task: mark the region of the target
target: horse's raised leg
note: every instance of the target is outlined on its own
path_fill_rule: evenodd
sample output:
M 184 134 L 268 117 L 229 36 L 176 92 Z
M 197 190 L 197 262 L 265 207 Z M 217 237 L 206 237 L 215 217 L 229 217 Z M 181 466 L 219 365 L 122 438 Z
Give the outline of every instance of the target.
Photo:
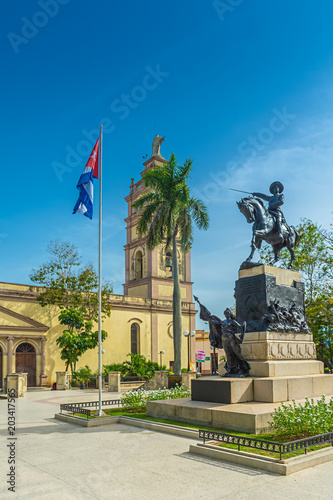
M 287 247 L 290 253 L 291 257 L 291 259 L 289 264 L 288 269 L 292 269 L 293 263 L 295 259 L 295 254 L 293 248 L 287 245 Z
M 251 252 L 249 256 L 246 260 L 246 262 L 251 262 L 255 251 L 256 250 L 255 239 L 255 235 L 253 235 L 251 243 Z
M 273 246 L 274 258 L 269 264 L 269 265 L 273 266 L 279 259 L 280 248 L 276 246 Z

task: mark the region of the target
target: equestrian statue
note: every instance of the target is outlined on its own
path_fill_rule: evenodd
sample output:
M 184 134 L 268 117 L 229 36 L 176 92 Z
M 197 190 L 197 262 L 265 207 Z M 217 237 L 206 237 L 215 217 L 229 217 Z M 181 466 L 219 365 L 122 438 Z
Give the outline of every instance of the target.
M 283 185 L 280 181 L 276 181 L 271 184 L 269 189 L 272 196 L 260 193 L 246 193 L 252 195 L 242 199 L 237 204 L 240 211 L 245 216 L 248 223 L 253 223 L 253 232 L 251 244 L 251 253 L 245 262 L 251 262 L 254 254 L 255 250 L 261 248 L 262 240 L 273 246 L 274 258 L 270 264 L 273 265 L 279 260 L 279 256 L 281 249 L 286 247 L 290 253 L 291 258 L 288 269 L 291 269 L 295 258 L 294 249 L 298 242 L 299 236 L 294 226 L 289 226 L 286 222 L 281 207 L 284 203 Z M 262 200 L 268 201 L 268 207 L 266 208 Z

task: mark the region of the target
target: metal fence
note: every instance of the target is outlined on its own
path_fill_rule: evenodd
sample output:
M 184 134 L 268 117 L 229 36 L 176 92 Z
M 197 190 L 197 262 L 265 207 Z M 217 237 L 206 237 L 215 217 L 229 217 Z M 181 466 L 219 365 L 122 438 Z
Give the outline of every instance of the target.
M 262 450 L 277 453 L 280 455 L 280 460 L 282 459 L 282 455 L 288 453 L 304 449 L 305 455 L 309 447 L 320 445 L 331 442 L 333 447 L 333 432 L 293 441 L 281 443 L 240 436 L 203 430 L 199 430 L 199 438 L 203 438 L 203 442 L 205 445 L 206 440 L 236 445 L 238 446 L 238 452 L 243 447 Z
M 61 404 L 60 407 L 60 413 L 66 412 L 68 413 L 72 413 L 73 415 L 77 414 L 81 414 L 86 415 L 88 419 L 92 414 L 92 410 L 88 409 L 89 408 L 97 409 L 99 405 L 99 401 L 95 401 L 91 402 L 80 402 Z M 112 400 L 102 401 L 102 408 L 115 406 L 122 407 L 122 402 L 119 398 L 119 400 Z

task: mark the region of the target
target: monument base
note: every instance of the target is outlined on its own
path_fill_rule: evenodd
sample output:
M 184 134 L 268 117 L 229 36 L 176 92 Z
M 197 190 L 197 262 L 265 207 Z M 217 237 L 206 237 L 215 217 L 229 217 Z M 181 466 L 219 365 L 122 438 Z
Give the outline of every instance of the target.
M 240 378 L 203 377 L 192 381 L 191 394 L 192 401 L 199 401 L 217 403 L 235 404 L 246 402 L 261 402 L 278 403 L 294 399 L 299 399 L 320 397 L 324 394 L 333 394 L 333 376 L 328 374 L 315 374 L 308 375 L 273 377 L 256 377 Z
M 318 360 L 285 360 L 281 361 L 275 360 L 258 360 L 256 361 L 251 361 L 251 368 L 249 374 L 252 377 L 277 377 L 292 376 L 315 375 L 319 375 L 324 373 L 324 364 Z
M 222 378 L 218 376 L 213 376 L 211 377 L 204 377 L 197 379 L 193 379 L 191 382 L 191 395 L 192 401 L 199 401 L 223 403 L 235 403 L 253 401 L 254 394 L 253 385 L 253 378 Z
M 271 431 L 270 423 L 272 420 L 272 413 L 281 403 L 246 402 L 237 404 L 227 404 L 199 401 L 195 401 L 189 399 L 179 399 L 159 401 L 148 401 L 147 406 L 147 415 L 159 418 L 191 423 L 202 426 L 254 434 L 258 434 Z M 296 400 L 296 403 L 304 403 L 304 399 L 300 400 Z M 326 401 L 329 401 L 330 396 L 326 396 Z M 333 392 L 327 394 L 333 395 Z M 290 401 L 285 403 L 289 405 Z

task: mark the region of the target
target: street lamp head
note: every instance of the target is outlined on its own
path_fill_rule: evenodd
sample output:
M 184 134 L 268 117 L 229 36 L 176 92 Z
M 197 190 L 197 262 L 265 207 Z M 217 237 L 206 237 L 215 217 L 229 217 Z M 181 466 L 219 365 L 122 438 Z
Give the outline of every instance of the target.
M 166 351 L 162 350 L 161 349 L 160 354 L 164 354 L 165 352 Z
M 190 333 L 189 331 L 185 330 L 184 332 L 183 330 L 183 335 L 186 337 L 188 337 Z
M 196 333 L 196 331 L 191 331 L 190 334 L 193 338 L 194 337 Z

